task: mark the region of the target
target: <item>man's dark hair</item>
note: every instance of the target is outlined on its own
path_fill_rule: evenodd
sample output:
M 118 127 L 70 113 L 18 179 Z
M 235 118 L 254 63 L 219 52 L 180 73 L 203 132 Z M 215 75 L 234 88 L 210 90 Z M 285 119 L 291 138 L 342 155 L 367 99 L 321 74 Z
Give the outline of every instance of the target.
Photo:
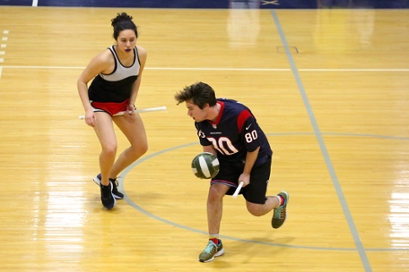
M 201 109 L 204 109 L 205 104 L 209 104 L 210 108 L 211 107 L 217 104 L 215 93 L 212 87 L 205 83 L 201 82 L 197 82 L 197 83 L 187 86 L 181 91 L 175 94 L 175 99 L 178 103 L 177 104 L 188 101 L 196 105 Z

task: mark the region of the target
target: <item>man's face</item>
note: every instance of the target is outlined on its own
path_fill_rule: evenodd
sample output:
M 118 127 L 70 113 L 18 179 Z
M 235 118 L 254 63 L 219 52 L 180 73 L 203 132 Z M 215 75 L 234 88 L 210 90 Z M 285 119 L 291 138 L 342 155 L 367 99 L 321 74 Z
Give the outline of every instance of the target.
M 185 103 L 188 110 L 188 115 L 194 119 L 196 123 L 197 122 L 201 122 L 207 119 L 207 110 L 209 107 L 207 103 L 203 109 L 201 109 L 195 104 L 194 104 L 190 101 L 186 101 Z

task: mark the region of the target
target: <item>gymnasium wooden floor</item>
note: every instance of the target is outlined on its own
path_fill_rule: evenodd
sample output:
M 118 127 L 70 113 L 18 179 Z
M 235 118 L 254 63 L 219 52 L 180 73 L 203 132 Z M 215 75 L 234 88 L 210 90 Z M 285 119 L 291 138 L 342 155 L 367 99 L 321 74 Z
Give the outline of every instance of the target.
M 2 181 L 0 196 L 0 271 L 277 271 L 409 271 L 409 29 L 409 10 L 187 10 L 83 8 L 35 8 L 2 6 L 0 10 L 1 45 L 0 52 L 0 165 Z M 176 106 L 173 96 L 175 92 L 197 81 L 204 81 L 213 86 L 219 97 L 233 97 L 251 108 L 269 137 L 274 153 L 272 175 L 268 191 L 271 196 L 284 189 L 290 193 L 289 219 L 281 229 L 273 230 L 270 226 L 271 215 L 256 218 L 247 213 L 243 198 L 226 198 L 221 232 L 226 254 L 210 263 L 199 263 L 196 259 L 207 243 L 206 202 L 208 182 L 196 179 L 191 172 L 190 160 L 200 151 L 192 121 L 183 105 Z M 122 173 L 122 188 L 127 196 L 111 211 L 104 210 L 100 202 L 99 188 L 90 180 L 98 173 L 99 145 L 92 129 L 77 119 L 83 112 L 76 88 L 76 79 L 92 57 L 113 43 L 110 20 L 123 10 L 133 16 L 140 31 L 139 44 L 148 50 L 148 59 L 137 104 L 139 108 L 166 106 L 168 111 L 142 113 L 151 147 L 146 155 Z M 118 132 L 119 150 L 125 149 L 127 142 Z

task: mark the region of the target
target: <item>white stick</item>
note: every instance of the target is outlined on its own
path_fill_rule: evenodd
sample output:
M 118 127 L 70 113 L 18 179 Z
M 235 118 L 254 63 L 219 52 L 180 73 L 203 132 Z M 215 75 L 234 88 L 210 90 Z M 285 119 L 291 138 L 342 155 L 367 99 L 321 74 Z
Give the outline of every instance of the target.
M 241 180 L 240 182 L 232 197 L 234 198 L 238 198 L 237 197 L 241 189 L 244 184 L 243 180 L 242 182 Z
M 141 109 L 136 109 L 135 112 L 140 113 L 146 112 L 159 111 L 165 111 L 167 109 L 166 106 L 162 106 L 160 107 L 147 108 Z M 112 116 L 117 116 L 124 115 L 125 111 L 122 111 Z M 83 120 L 86 117 L 82 115 L 83 116 L 79 116 L 79 119 Z

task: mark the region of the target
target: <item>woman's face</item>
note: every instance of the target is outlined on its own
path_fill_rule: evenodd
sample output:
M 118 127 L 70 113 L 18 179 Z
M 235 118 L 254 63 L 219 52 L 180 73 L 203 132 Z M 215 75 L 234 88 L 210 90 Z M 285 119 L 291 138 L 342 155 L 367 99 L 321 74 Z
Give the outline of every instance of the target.
M 125 29 L 120 32 L 117 38 L 117 49 L 124 52 L 130 53 L 135 46 L 136 44 L 136 36 L 135 32 L 131 29 Z

